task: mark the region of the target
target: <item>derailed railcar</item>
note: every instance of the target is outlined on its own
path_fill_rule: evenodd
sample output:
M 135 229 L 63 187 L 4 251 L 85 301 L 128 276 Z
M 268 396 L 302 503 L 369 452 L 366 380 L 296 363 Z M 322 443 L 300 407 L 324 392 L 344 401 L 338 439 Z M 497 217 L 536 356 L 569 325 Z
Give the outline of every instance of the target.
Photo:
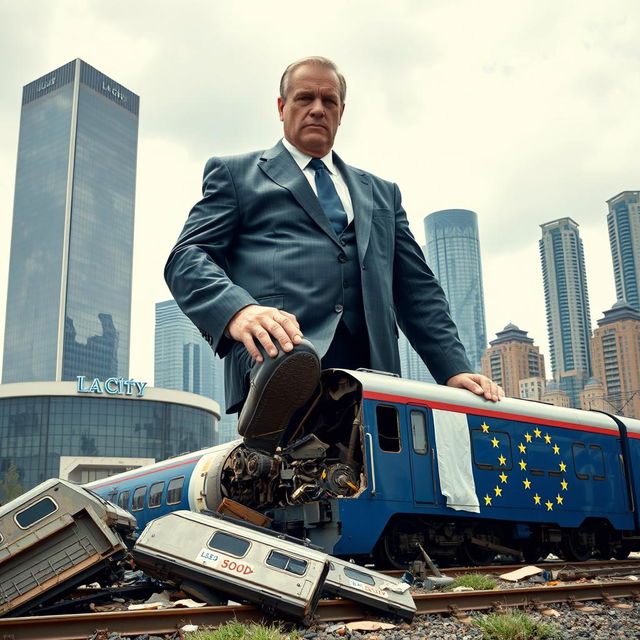
M 80 584 L 104 577 L 111 581 L 118 572 L 118 561 L 125 555 L 127 548 L 124 539 L 136 529 L 135 518 L 123 510 L 80 487 L 59 479 L 51 479 L 39 485 L 0 508 L 0 615 L 20 615 L 69 591 Z
M 133 553 L 136 563 L 150 575 L 173 582 L 189 591 L 196 585 L 203 585 L 217 594 L 228 594 L 235 599 L 248 601 L 268 612 L 308 621 L 315 610 L 329 567 L 327 555 L 313 548 L 301 546 L 290 541 L 284 536 L 277 536 L 214 514 L 198 514 L 186 511 L 177 511 L 152 521 L 142 532 L 134 545 Z

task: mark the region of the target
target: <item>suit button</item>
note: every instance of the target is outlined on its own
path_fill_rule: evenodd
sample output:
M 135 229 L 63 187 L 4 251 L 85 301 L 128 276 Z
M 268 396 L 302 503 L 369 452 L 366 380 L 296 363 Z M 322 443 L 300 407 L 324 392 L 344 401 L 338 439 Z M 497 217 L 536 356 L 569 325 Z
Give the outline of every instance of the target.
M 347 242 L 344 238 L 342 238 L 340 239 L 340 243 L 342 246 L 346 246 Z
M 343 305 L 339 304 L 336 304 L 334 308 L 334 309 L 336 313 L 341 313 L 343 310 Z
M 340 263 L 344 263 L 347 261 L 347 257 L 344 253 L 340 253 L 338 256 L 338 260 Z

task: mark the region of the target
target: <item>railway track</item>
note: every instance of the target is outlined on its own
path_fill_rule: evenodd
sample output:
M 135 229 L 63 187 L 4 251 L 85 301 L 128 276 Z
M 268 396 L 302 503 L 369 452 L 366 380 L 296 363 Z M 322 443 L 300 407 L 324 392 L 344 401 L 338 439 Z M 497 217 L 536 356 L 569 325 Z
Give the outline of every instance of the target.
M 265 619 L 265 614 L 256 608 L 248 606 L 209 606 L 198 609 L 175 609 L 78 614 L 0 619 L 0 640 L 85 640 L 98 629 L 130 636 L 145 634 L 169 634 L 186 624 L 217 626 L 233 619 L 243 622 L 259 621 Z M 640 602 L 640 584 L 636 581 L 623 580 L 614 582 L 571 584 L 456 593 L 435 593 L 419 594 L 414 597 L 418 615 L 435 614 L 449 614 L 461 611 L 494 609 L 501 607 L 538 606 L 567 601 L 606 600 L 613 598 L 631 598 Z M 377 615 L 365 607 L 347 600 L 323 600 L 318 605 L 316 616 L 319 622 L 353 621 Z

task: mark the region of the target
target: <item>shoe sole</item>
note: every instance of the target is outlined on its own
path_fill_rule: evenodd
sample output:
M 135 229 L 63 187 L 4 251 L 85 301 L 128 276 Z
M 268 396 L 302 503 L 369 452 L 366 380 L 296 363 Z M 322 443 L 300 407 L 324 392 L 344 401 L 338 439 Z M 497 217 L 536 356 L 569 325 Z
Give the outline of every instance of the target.
M 286 429 L 293 414 L 299 408 L 310 398 L 318 383 L 320 374 L 320 368 L 318 359 L 314 354 L 302 352 L 283 361 L 282 365 L 275 370 L 265 385 L 265 389 L 252 417 L 248 422 L 251 429 L 244 434 L 246 440 L 261 439 L 271 439 L 280 434 Z

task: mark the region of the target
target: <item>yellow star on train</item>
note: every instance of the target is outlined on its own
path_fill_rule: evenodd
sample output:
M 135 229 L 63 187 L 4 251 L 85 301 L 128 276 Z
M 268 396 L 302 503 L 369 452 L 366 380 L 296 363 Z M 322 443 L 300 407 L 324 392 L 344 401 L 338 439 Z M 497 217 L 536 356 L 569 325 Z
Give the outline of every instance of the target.
M 526 479 L 522 481 L 525 488 L 526 489 L 530 489 L 531 483 L 531 481 L 527 479 Z
M 489 431 L 489 425 L 485 423 L 484 422 L 481 426 L 483 434 L 484 433 L 488 433 Z
M 537 505 L 541 504 L 541 497 L 536 493 L 533 498 L 536 505 L 537 503 Z
M 561 461 L 559 464 L 560 471 L 565 472 L 566 470 L 566 465 L 565 463 Z
M 544 435 L 544 439 L 546 444 L 550 444 L 551 442 L 551 438 L 548 434 L 548 433 Z
M 491 441 L 493 445 L 494 448 L 498 448 L 499 446 L 499 441 L 498 439 L 494 437 Z
M 506 466 L 506 458 L 502 455 L 500 455 L 498 459 L 501 466 Z
M 533 430 L 536 438 L 540 438 L 541 436 L 541 431 L 537 428 Z
M 528 432 L 524 434 L 524 436 L 526 440 L 526 442 L 530 443 L 532 441 L 532 437 Z
M 548 500 L 545 504 L 547 507 L 548 511 L 554 510 L 553 509 L 553 504 L 552 502 Z
M 492 499 L 487 493 L 484 498 L 485 502 L 485 506 L 491 506 L 491 503 Z
M 521 470 L 526 470 L 527 466 L 527 463 L 521 459 L 518 464 L 519 464 Z
M 559 446 L 557 445 L 553 445 L 553 448 L 554 454 L 559 454 L 560 450 Z
M 526 453 L 526 446 L 522 443 L 521 442 L 518 446 L 520 454 L 521 453 Z
M 563 500 L 564 498 L 558 494 L 556 497 L 557 503 L 559 504 L 563 504 Z
M 495 495 L 497 497 L 501 496 L 502 492 L 502 489 L 498 486 L 497 485 L 494 489 Z
M 502 483 L 507 483 L 508 476 L 503 472 L 497 477 L 499 477 Z
M 561 482 L 561 486 L 563 491 L 566 491 L 568 486 L 568 484 L 564 478 Z

